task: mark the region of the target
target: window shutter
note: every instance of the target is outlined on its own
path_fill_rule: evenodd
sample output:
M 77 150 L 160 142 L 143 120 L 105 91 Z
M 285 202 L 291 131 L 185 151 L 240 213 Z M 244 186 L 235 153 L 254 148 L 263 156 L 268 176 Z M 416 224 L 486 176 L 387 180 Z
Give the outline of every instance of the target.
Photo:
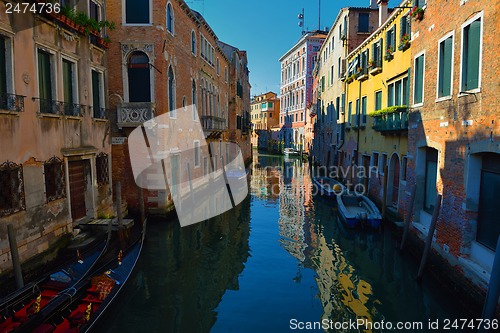
M 470 24 L 468 28 L 468 32 L 466 36 L 467 40 L 467 44 L 466 55 L 467 59 L 466 68 L 466 90 L 474 89 L 479 87 L 479 79 L 480 43 L 481 23 L 480 18 Z
M 1 36 L 0 37 L 0 93 L 3 94 L 7 92 L 7 86 L 6 81 L 7 83 L 7 77 L 6 72 L 7 74 L 6 67 L 6 53 L 5 40 L 6 39 Z
M 405 18 L 407 17 L 403 16 L 400 20 L 400 32 L 399 37 L 400 37 L 399 39 L 401 40 L 403 36 L 403 35 L 405 32 L 406 25 Z
M 372 46 L 372 58 L 375 62 L 377 60 L 376 55 L 377 55 L 376 52 L 376 43 L 373 43 Z

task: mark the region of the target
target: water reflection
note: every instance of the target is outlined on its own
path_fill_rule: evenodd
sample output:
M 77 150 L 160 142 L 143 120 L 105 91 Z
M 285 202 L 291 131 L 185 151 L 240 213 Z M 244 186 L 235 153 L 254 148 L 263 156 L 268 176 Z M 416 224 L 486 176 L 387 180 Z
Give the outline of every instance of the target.
M 250 201 L 248 197 L 238 207 L 223 215 L 202 223 L 180 228 L 178 222 L 172 223 L 157 221 L 149 226 L 147 244 L 137 268 L 137 273 L 126 290 L 127 296 L 122 301 L 123 307 L 106 322 L 107 332 L 209 332 L 216 320 L 216 308 L 226 290 L 239 290 L 238 276 L 243 270 L 249 254 L 249 235 Z
M 252 169 L 251 196 L 235 209 L 210 221 L 180 229 L 177 223 L 165 222 L 151 226 L 148 235 L 148 242 L 132 284 L 128 287 L 120 309 L 110 317 L 106 324 L 110 332 L 290 332 L 290 320 L 294 318 L 300 321 L 319 321 L 326 319 L 341 322 L 362 318 L 375 322 L 417 321 L 427 323 L 428 319 L 466 318 L 444 291 L 427 278 L 419 285 L 415 280 L 417 268 L 415 260 L 407 258 L 398 251 L 389 231 L 377 232 L 344 229 L 337 219 L 335 202 L 313 195 L 309 166 L 300 160 L 268 155 L 256 155 Z M 361 329 L 357 332 L 371 332 Z

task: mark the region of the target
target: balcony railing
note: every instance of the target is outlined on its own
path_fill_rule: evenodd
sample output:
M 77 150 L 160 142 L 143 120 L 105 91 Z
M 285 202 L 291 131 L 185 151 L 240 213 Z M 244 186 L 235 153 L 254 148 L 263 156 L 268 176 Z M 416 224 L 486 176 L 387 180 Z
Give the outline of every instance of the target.
M 103 108 L 93 108 L 92 106 L 92 110 L 93 118 L 98 119 L 108 119 L 109 113 L 109 109 Z
M 371 75 L 375 75 L 381 72 L 382 70 L 382 60 L 380 59 L 376 59 L 370 64 L 369 71 Z
M 136 127 L 147 121 L 152 119 L 155 115 L 155 104 L 150 102 L 135 102 L 131 103 L 124 103 L 117 107 L 117 124 L 119 128 L 126 127 Z
M 408 131 L 408 113 L 406 108 L 392 113 L 385 114 L 374 117 L 374 124 L 373 129 L 380 132 L 393 132 Z
M 206 116 L 206 115 L 200 117 L 201 122 L 203 130 L 206 131 L 224 131 L 226 128 L 226 122 L 225 118 L 218 117 L 214 116 Z
M 67 116 L 82 117 L 85 111 L 85 106 L 83 105 L 47 99 L 33 98 L 33 100 L 38 100 L 39 108 L 38 112 L 41 114 L 51 114 L 56 115 Z
M 16 112 L 20 112 L 24 111 L 24 96 L 6 93 L 1 93 L 0 96 L 0 110 L 4 110 Z

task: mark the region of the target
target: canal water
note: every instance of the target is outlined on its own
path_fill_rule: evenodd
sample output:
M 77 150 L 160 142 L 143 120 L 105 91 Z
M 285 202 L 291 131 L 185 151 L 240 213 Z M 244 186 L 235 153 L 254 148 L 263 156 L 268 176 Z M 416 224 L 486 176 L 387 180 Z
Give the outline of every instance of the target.
M 250 196 L 236 208 L 211 220 L 181 229 L 178 222 L 154 221 L 148 225 L 147 242 L 139 262 L 116 307 L 109 313 L 100 332 L 288 332 L 303 325 L 328 319 L 329 328 L 312 331 L 351 332 L 429 332 L 428 323 L 438 320 L 441 328 L 446 319 L 464 318 L 463 312 L 449 296 L 428 278 L 420 285 L 415 280 L 418 267 L 414 260 L 398 252 L 396 243 L 387 230 L 380 232 L 345 229 L 337 218 L 336 203 L 315 195 L 308 165 L 298 160 L 263 154 L 254 156 L 250 186 Z M 424 329 L 358 329 L 334 326 L 361 318 L 374 323 L 422 323 Z

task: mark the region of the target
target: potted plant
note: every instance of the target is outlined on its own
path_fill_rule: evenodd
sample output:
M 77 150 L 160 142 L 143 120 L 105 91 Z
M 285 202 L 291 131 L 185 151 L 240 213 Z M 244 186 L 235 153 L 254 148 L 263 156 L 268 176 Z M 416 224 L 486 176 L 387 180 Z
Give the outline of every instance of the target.
M 410 38 L 409 34 L 405 33 L 401 38 L 400 40 L 400 44 L 398 48 L 398 49 L 403 51 L 409 48 L 410 44 Z
M 413 7 L 410 13 L 411 16 L 416 20 L 422 20 L 423 18 L 424 12 L 423 8 L 416 6 L 414 7 Z
M 373 59 L 369 59 L 371 60 L 368 60 L 368 67 L 371 68 L 375 66 L 375 61 Z
M 394 50 L 393 46 L 389 46 L 386 51 L 385 60 L 389 61 L 393 59 L 394 57 Z

